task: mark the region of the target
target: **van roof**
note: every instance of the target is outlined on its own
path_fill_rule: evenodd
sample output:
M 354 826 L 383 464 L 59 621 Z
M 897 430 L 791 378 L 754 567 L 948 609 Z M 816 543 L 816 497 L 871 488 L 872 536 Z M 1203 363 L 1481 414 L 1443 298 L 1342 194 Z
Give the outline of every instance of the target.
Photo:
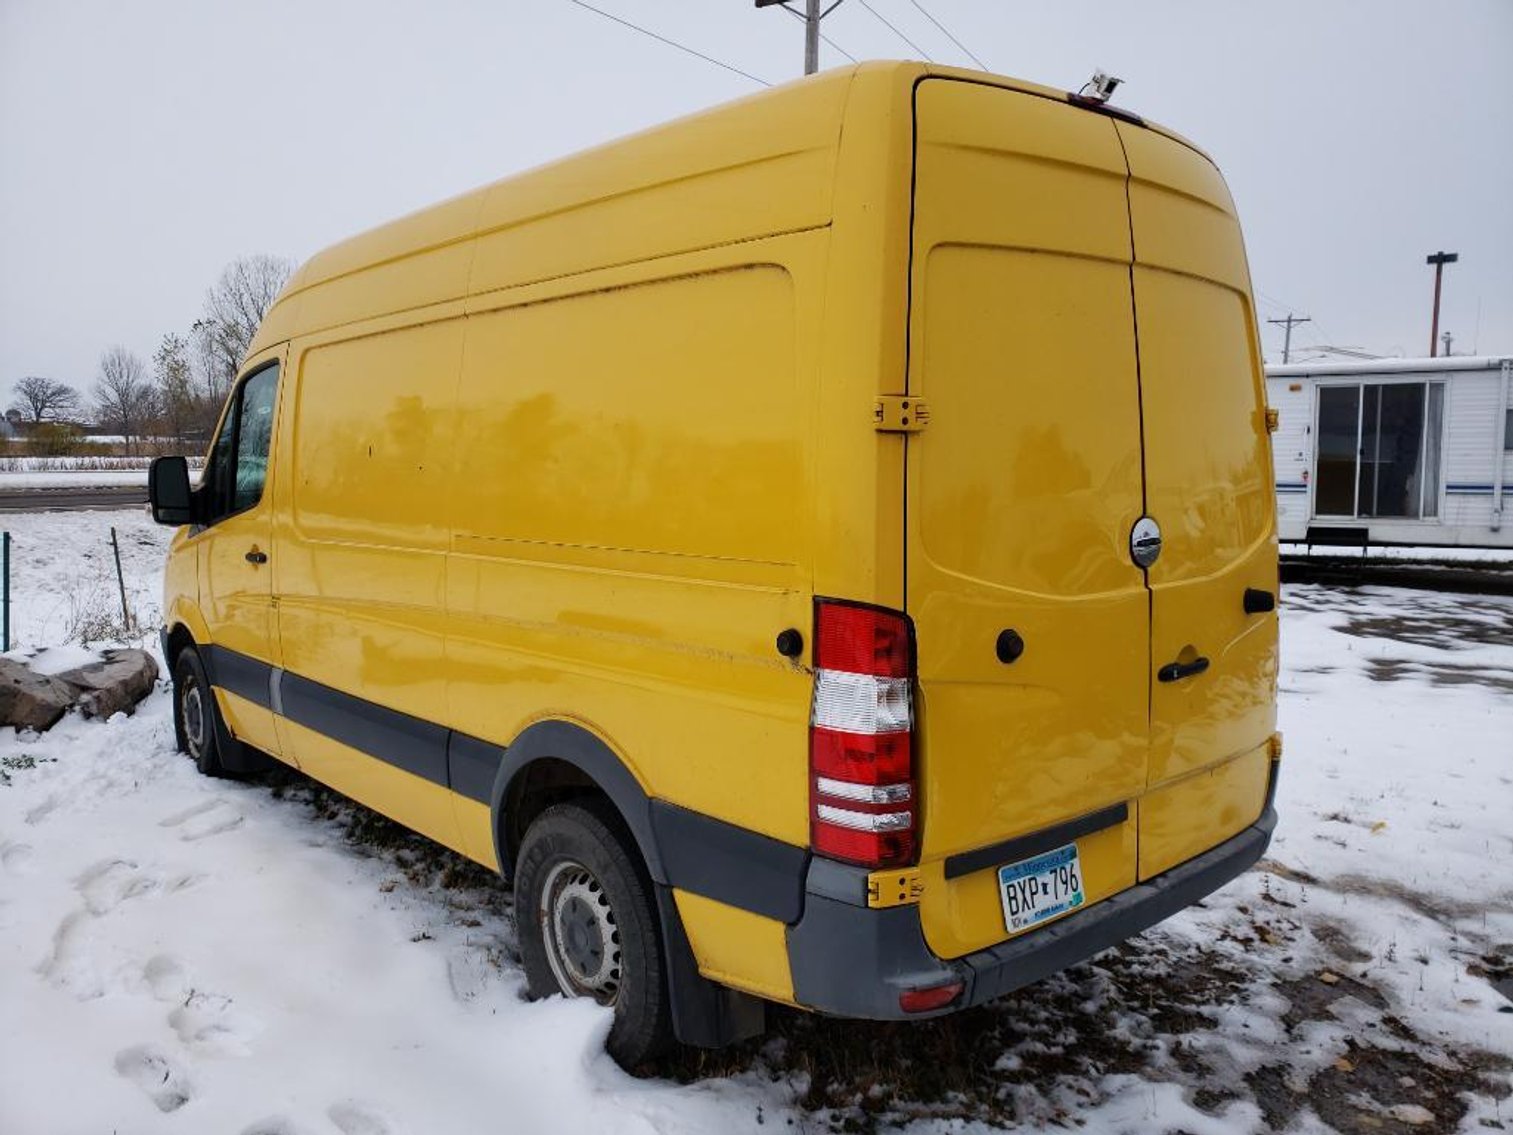
M 318 252 L 297 269 L 269 310 L 249 353 L 297 335 L 345 323 L 340 310 L 300 302 L 312 290 L 356 273 L 461 244 L 482 235 L 518 227 L 584 206 L 634 194 L 651 188 L 798 153 L 836 150 L 849 97 L 863 85 L 911 87 L 924 78 L 944 77 L 996 86 L 1062 102 L 1073 101 L 1067 91 L 982 72 L 906 61 L 877 61 L 831 70 L 705 110 L 502 179 L 368 230 Z M 456 299 L 468 291 L 466 283 L 448 289 L 438 282 L 426 296 L 411 296 L 405 307 Z M 828 222 L 828 185 L 823 199 L 812 198 L 804 225 Z M 1143 124 L 1203 154 L 1184 138 L 1151 123 Z M 558 276 L 575 270 L 564 264 Z

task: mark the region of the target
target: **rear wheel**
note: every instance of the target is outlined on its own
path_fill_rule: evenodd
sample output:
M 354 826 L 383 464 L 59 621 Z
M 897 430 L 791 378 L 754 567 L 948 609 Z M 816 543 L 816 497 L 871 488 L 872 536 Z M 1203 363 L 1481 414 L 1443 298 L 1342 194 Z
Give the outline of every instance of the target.
M 605 1048 L 625 1068 L 638 1065 L 668 1047 L 672 1034 L 664 961 L 653 896 L 634 844 L 611 807 L 601 801 L 589 799 L 556 805 L 543 812 L 527 830 L 518 859 L 514 900 L 522 955 L 531 995 L 538 998 L 558 994 L 589 997 L 614 1010 L 614 1022 Z
M 178 748 L 193 758 L 200 773 L 210 776 L 224 776 L 227 771 L 222 761 L 219 746 L 217 708 L 212 690 L 196 651 L 191 647 L 187 647 L 178 654 L 173 669 L 175 726 Z

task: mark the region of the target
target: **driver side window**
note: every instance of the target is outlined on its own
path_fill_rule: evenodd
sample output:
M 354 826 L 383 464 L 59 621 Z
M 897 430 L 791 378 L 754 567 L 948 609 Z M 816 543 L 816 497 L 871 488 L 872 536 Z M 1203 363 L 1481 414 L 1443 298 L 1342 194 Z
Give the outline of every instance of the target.
M 204 483 L 208 494 L 206 523 L 210 524 L 258 505 L 265 486 L 276 400 L 279 365 L 274 363 L 257 371 L 242 381 L 233 396 L 233 402 L 212 448 Z

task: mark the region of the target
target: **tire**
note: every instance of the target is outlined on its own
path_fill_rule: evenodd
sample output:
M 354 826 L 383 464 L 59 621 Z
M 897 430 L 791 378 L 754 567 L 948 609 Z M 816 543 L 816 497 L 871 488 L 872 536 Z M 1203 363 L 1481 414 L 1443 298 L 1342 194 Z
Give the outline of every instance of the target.
M 178 749 L 191 757 L 202 774 L 215 777 L 228 776 L 228 771 L 223 764 L 219 741 L 221 726 L 214 694 L 197 653 L 192 647 L 185 647 L 176 657 L 173 673 L 173 694 L 175 732 Z
M 514 907 L 530 997 L 589 996 L 614 1009 L 614 1019 L 605 1050 L 628 1070 L 666 1050 L 672 1042 L 669 995 L 655 901 L 636 846 L 611 806 L 599 799 L 588 798 L 549 807 L 528 827 L 517 861 Z

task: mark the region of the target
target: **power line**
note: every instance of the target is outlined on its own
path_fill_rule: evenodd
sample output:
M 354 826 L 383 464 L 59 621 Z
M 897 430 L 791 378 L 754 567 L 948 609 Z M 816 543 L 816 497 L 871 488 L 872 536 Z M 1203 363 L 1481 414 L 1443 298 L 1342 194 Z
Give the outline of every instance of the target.
M 916 0 L 910 0 L 914 7 L 918 10 L 955 45 L 977 64 L 980 69 L 987 71 L 991 69 L 981 60 Z
M 598 15 L 683 52 L 762 85 L 770 87 L 771 83 L 747 72 L 645 28 L 586 3 L 585 0 L 569 0 L 569 2 Z
M 867 0 L 857 0 L 864 8 L 902 40 L 914 51 L 928 61 L 933 62 L 929 54 L 911 40 L 893 24 L 875 10 Z

